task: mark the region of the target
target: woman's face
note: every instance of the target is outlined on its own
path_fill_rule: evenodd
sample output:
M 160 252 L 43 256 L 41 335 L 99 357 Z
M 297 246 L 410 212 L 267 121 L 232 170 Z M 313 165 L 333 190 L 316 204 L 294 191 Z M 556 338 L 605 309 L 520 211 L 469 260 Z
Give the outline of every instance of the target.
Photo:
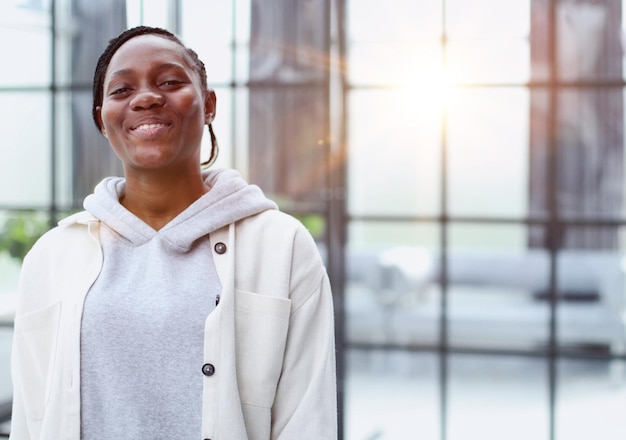
M 158 170 L 175 167 L 199 167 L 201 141 L 205 125 L 211 121 L 215 112 L 215 94 L 202 88 L 199 77 L 185 57 L 184 49 L 174 42 L 156 35 L 143 35 L 134 38 L 123 44 L 112 57 L 105 76 L 102 106 L 96 110 L 103 133 L 124 165 L 125 170 Z

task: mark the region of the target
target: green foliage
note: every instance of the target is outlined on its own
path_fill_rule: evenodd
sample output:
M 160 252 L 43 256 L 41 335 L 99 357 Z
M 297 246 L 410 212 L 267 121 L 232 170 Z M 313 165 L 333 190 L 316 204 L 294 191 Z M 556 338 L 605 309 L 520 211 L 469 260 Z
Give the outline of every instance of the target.
M 322 215 L 314 214 L 310 214 L 308 215 L 298 215 L 297 217 L 300 221 L 308 230 L 313 237 L 317 239 L 320 238 L 324 231 L 325 225 L 325 220 Z
M 303 212 L 313 211 L 311 206 L 286 197 L 282 197 L 278 194 L 269 194 L 268 196 L 275 201 L 281 210 L 293 216 L 301 222 L 313 237 L 316 240 L 322 239 L 326 226 L 326 221 L 323 214 L 313 213 L 306 214 Z
M 33 245 L 49 228 L 48 222 L 40 219 L 23 217 L 14 217 L 6 220 L 3 225 L 2 230 L 2 234 L 0 237 L 0 253 L 4 252 L 8 252 L 11 257 L 22 261 L 27 253 Z

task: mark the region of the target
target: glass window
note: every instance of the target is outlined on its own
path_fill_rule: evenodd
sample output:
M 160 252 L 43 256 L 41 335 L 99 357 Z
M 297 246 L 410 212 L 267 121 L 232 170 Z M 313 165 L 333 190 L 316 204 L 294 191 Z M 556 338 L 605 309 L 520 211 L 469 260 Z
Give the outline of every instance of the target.
M 399 42 L 385 43 L 366 42 L 352 44 L 350 48 L 350 61 L 348 69 L 350 82 L 355 85 L 363 86 L 368 85 L 398 85 L 415 88 L 427 88 L 441 80 L 442 70 L 442 47 L 436 42 L 414 43 Z
M 349 20 L 347 31 L 347 36 L 351 42 L 411 41 L 422 40 L 432 40 L 439 39 L 442 33 L 442 8 L 439 2 L 428 0 L 388 0 L 383 8 L 377 0 L 352 0 L 347 2 L 347 12 Z
M 621 208 L 625 184 L 624 175 L 624 157 L 623 94 L 621 89 L 610 87 L 600 89 L 584 87 L 559 91 L 558 100 L 558 176 L 559 208 L 562 215 L 571 218 L 619 218 L 623 212 Z
M 51 166 L 50 153 L 51 148 L 50 129 L 50 115 L 51 109 L 50 94 L 46 92 L 4 92 L 0 100 L 0 129 L 3 146 L 1 163 L 5 165 L 0 176 L 0 204 L 18 206 L 47 206 L 50 202 L 50 186 Z
M 528 349 L 547 345 L 549 338 L 549 304 L 542 296 L 550 286 L 550 258 L 545 249 L 528 249 L 527 244 L 528 227 L 520 225 L 491 225 L 462 223 L 451 225 L 449 229 L 450 248 L 447 254 L 447 275 L 449 302 L 449 334 L 451 343 L 455 346 L 484 346 L 510 349 L 514 347 Z
M 345 295 L 346 307 L 347 339 L 352 342 L 423 343 L 434 343 L 439 340 L 440 291 L 436 282 L 438 261 L 436 252 L 438 229 L 435 224 L 423 224 L 383 222 L 351 222 L 349 232 L 349 241 L 346 253 L 347 274 Z
M 562 239 L 567 246 L 557 253 L 557 338 L 560 345 L 580 351 L 591 349 L 604 353 L 622 354 L 626 348 L 626 337 L 623 314 L 626 305 L 624 300 L 626 268 L 624 254 L 623 228 L 592 226 L 573 226 L 564 228 L 561 233 Z
M 181 35 L 186 45 L 194 49 L 205 64 L 209 83 L 218 84 L 228 84 L 232 80 L 233 66 L 233 55 L 232 51 L 233 35 L 233 14 L 232 1 L 208 2 L 202 2 L 186 0 L 181 0 Z
M 170 0 L 125 0 L 127 13 L 126 16 L 128 27 L 132 27 L 142 25 L 161 27 L 169 29 L 175 29 L 176 24 L 173 20 L 175 19 L 174 8 L 174 1 Z
M 345 413 L 346 439 L 403 439 L 413 438 L 436 439 L 440 438 L 439 412 L 438 408 L 439 392 L 437 385 L 438 369 L 438 359 L 433 353 L 414 353 L 398 351 L 348 350 L 347 355 L 348 370 L 346 374 L 346 409 Z
M 55 146 L 56 162 L 56 192 L 55 197 L 59 207 L 69 208 L 78 205 L 82 202 L 82 198 L 79 200 L 74 200 L 79 198 L 76 193 L 74 167 L 76 159 L 75 155 L 77 152 L 73 145 L 73 140 L 77 137 L 74 131 L 76 128 L 72 121 L 72 111 L 81 111 L 76 108 L 79 104 L 75 98 L 78 95 L 71 92 L 57 92 L 55 102 L 55 128 L 56 142 Z M 104 144 L 104 139 L 101 135 L 101 140 L 100 145 L 90 142 L 87 149 L 111 148 Z M 83 110 L 90 118 L 91 92 L 89 92 L 89 110 L 85 109 Z M 96 131 L 95 127 L 92 122 L 88 127 L 82 127 Z M 93 182 L 91 189 L 97 183 Z
M 530 72 L 530 0 L 516 0 L 504 2 L 493 0 L 475 0 L 470 2 L 454 0 L 446 3 L 447 62 L 446 66 L 452 81 L 462 83 L 524 83 L 529 80 Z
M 4 2 L 0 19 L 0 47 L 0 56 L 3 61 L 3 67 L 0 71 L 0 87 L 12 86 L 45 87 L 49 84 L 51 77 L 51 40 L 49 12 L 41 8 L 30 8 L 17 2 Z
M 447 57 L 446 68 L 450 79 L 453 83 L 506 84 L 519 84 L 526 83 L 530 77 L 530 48 L 527 40 L 489 40 L 485 41 L 465 40 L 453 40 L 447 46 Z
M 10 325 L 10 317 L 0 315 L 0 402 L 6 403 L 11 401 L 12 395 L 12 384 L 10 370 L 10 362 L 13 334 L 13 330 Z M 5 309 L 4 314 L 8 313 Z M 0 432 L 4 432 L 1 428 Z
M 231 128 L 233 123 L 234 100 L 234 94 L 233 90 L 226 88 L 214 88 L 217 98 L 215 119 L 212 125 L 218 141 L 219 149 L 219 155 L 215 166 L 222 167 L 232 166 L 234 155 L 234 140 L 232 139 L 233 131 Z M 203 137 L 202 148 L 202 160 L 206 160 L 209 158 L 211 149 L 211 140 L 207 129 Z
M 498 88 L 494 89 L 466 89 L 456 90 L 449 101 L 448 109 L 449 175 L 449 211 L 455 215 L 488 216 L 523 216 L 527 214 L 528 192 L 528 159 L 529 97 L 527 90 L 522 88 Z
M 408 94 L 400 90 L 359 90 L 351 93 L 349 105 L 350 118 L 349 123 L 350 153 L 348 167 L 348 209 L 352 214 L 419 215 L 433 215 L 439 211 L 440 201 L 440 163 L 441 115 L 433 109 L 433 103 L 426 99 L 429 95 L 426 90 Z
M 577 2 L 567 1 L 558 1 L 556 15 L 556 38 L 558 58 L 558 78 L 565 81 L 585 80 L 589 81 L 622 79 L 623 38 L 621 18 L 622 14 L 621 6 L 619 1 L 598 2 L 594 1 Z
M 396 0 L 386 3 L 384 8 L 380 8 L 376 1 L 348 1 L 348 15 L 350 19 L 348 30 L 348 78 L 353 85 L 393 84 L 414 85 L 429 87 L 431 83 L 439 80 L 441 76 L 442 52 L 440 41 L 442 33 L 442 9 L 437 2 L 428 1 Z
M 626 387 L 623 379 L 625 366 L 624 361 L 601 359 L 563 359 L 558 361 L 557 370 L 558 374 L 555 439 L 562 440 L 596 438 L 606 440 L 617 440 L 623 437 L 626 427 L 626 422 L 620 409 L 626 405 Z
M 29 211 L 0 211 L 0 322 L 2 314 L 7 314 L 7 307 L 12 307 L 14 303 L 14 295 L 17 290 L 19 270 L 23 259 L 36 240 L 49 229 L 50 225 L 45 212 Z
M 486 38 L 497 39 L 528 38 L 530 30 L 530 24 L 531 0 L 509 0 L 505 2 L 498 0 L 446 0 L 445 10 L 446 14 L 446 31 L 449 37 L 455 39 L 465 39 Z
M 236 1 L 234 14 L 234 49 L 235 65 L 234 80 L 239 83 L 244 83 L 249 80 L 250 66 L 250 52 L 251 16 L 251 4 L 247 1 Z
M 450 378 L 449 393 L 448 438 L 452 440 L 463 440 L 474 438 L 489 440 L 509 439 L 514 440 L 549 440 L 548 392 L 547 363 L 545 359 L 519 356 L 501 357 L 499 356 L 454 354 L 449 356 L 448 369 Z M 587 437 L 572 436 L 567 439 L 582 439 Z

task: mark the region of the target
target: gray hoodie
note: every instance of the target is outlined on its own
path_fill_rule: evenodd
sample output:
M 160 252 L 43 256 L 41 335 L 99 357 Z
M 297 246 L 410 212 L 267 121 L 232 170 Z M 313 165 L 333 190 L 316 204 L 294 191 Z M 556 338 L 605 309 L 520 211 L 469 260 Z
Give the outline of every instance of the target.
M 205 319 L 214 308 L 221 288 L 212 258 L 208 235 L 221 227 L 269 209 L 276 209 L 276 205 L 264 196 L 258 187 L 247 184 L 235 170 L 211 170 L 203 174 L 210 190 L 164 227 L 156 231 L 123 207 L 118 201 L 125 189 L 125 179 L 114 177 L 106 178 L 96 186 L 94 193 L 85 199 L 84 208 L 102 222 L 101 233 L 104 259 L 101 273 L 85 299 L 81 334 L 81 440 L 111 438 L 119 440 L 147 437 L 157 439 L 186 440 L 200 438 L 202 403 L 202 375 L 197 373 L 202 368 Z

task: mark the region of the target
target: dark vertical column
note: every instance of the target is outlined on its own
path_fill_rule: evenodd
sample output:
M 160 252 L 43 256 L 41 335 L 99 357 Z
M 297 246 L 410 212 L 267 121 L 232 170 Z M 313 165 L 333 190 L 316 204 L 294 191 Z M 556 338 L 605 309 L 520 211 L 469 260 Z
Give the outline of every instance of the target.
M 80 205 L 84 196 L 92 191 L 95 184 L 104 177 L 110 175 L 121 175 L 122 171 L 121 166 L 106 140 L 97 130 L 93 122 L 91 114 L 92 97 L 91 86 L 96 62 L 109 40 L 126 28 L 126 7 L 125 0 L 110 0 L 103 2 L 95 2 L 91 0 L 72 0 L 72 13 L 76 28 L 72 39 L 71 82 L 74 90 L 71 97 L 72 109 L 73 158 L 73 197 L 75 205 Z
M 447 112 L 443 112 L 441 118 L 441 184 L 440 201 L 441 207 L 440 230 L 440 263 L 441 267 L 439 280 L 441 291 L 439 337 L 439 380 L 440 402 L 440 420 L 441 440 L 447 440 L 448 436 L 449 367 L 449 302 L 448 275 L 449 235 L 448 184 L 449 180 L 448 163 L 449 152 L 448 143 L 448 117 Z M 448 45 L 447 28 L 447 1 L 442 0 L 442 33 L 441 37 L 442 51 L 442 70 L 446 72 L 446 65 Z
M 555 90 L 549 91 L 542 87 L 534 87 L 531 92 L 530 166 L 529 209 L 531 214 L 546 214 L 550 207 L 545 189 L 551 172 L 556 174 L 556 211 L 565 219 L 605 218 L 614 219 L 620 217 L 623 203 L 623 98 L 621 88 L 606 86 L 622 80 L 621 17 L 621 2 L 617 0 L 560 0 L 555 2 L 553 31 L 547 21 L 549 0 L 532 0 L 531 55 L 533 82 L 550 82 L 550 67 L 552 62 L 559 72 L 554 78 Z M 563 248 L 594 249 L 614 248 L 617 244 L 617 230 L 592 228 L 580 228 L 575 231 L 563 230 L 559 239 Z M 554 136 L 557 155 L 555 169 L 548 169 L 546 160 L 550 136 Z M 543 231 L 530 236 L 530 246 L 544 247 L 549 240 Z M 551 60 L 548 45 L 552 31 L 555 41 L 555 59 Z M 553 127 L 547 125 L 552 111 L 558 114 Z M 556 93 L 555 108 L 550 105 L 549 93 Z
M 530 124 L 529 191 L 529 214 L 545 218 L 544 228 L 532 228 L 528 245 L 547 249 L 550 256 L 550 306 L 549 339 L 547 349 L 549 393 L 550 439 L 556 438 L 556 412 L 559 352 L 558 335 L 558 253 L 563 249 L 611 249 L 618 245 L 617 229 L 583 228 L 569 229 L 564 226 L 566 221 L 601 218 L 616 219 L 621 217 L 623 187 L 623 100 L 621 84 L 622 80 L 621 25 L 621 2 L 617 0 L 531 0 L 531 62 L 532 70 Z
M 322 200 L 325 188 L 329 142 L 329 83 L 328 76 L 329 46 L 327 17 L 329 8 L 329 0 L 313 0 L 302 2 L 279 0 L 268 2 L 251 0 L 251 16 L 249 122 L 250 180 L 260 185 L 269 193 L 285 201 L 318 205 Z
M 336 321 L 336 333 L 338 394 L 337 398 L 338 408 L 338 439 L 343 440 L 345 436 L 345 400 L 346 342 L 345 282 L 346 270 L 345 251 L 347 240 L 347 226 L 348 218 L 345 197 L 347 193 L 346 171 L 348 152 L 348 136 L 347 127 L 349 115 L 347 102 L 349 87 L 346 70 L 341 67 L 347 58 L 346 11 L 346 0 L 336 0 L 331 2 L 336 11 L 335 20 L 336 29 L 331 30 L 337 37 L 337 57 L 332 74 L 337 81 L 340 95 L 339 100 L 340 110 L 332 115 L 337 121 L 337 139 L 331 154 L 329 154 L 329 165 L 328 187 L 333 189 L 328 205 L 328 217 L 327 238 L 329 253 L 329 274 L 334 295 L 334 302 Z
M 51 159 L 50 168 L 51 166 L 50 191 L 49 225 L 51 229 L 56 225 L 58 216 L 57 183 L 58 179 L 57 172 L 57 131 L 56 127 L 57 123 L 56 113 L 57 91 L 57 82 L 56 67 L 58 62 L 57 57 L 56 43 L 57 39 L 57 2 L 52 0 L 50 5 L 51 25 L 51 65 L 50 69 L 51 87 L 51 105 L 50 138 L 50 157 Z

